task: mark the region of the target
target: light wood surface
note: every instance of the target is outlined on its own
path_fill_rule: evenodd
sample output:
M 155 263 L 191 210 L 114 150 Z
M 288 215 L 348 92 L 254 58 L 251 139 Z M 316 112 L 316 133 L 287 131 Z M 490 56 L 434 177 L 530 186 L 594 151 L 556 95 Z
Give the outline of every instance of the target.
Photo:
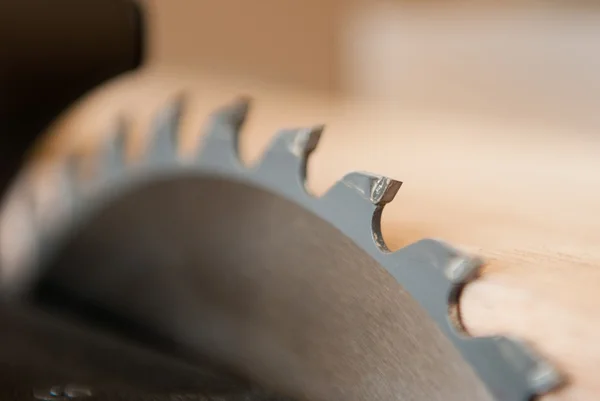
M 597 380 L 600 366 L 600 315 L 597 309 L 600 299 L 600 165 L 600 138 L 592 133 L 561 131 L 551 127 L 512 124 L 504 120 L 487 120 L 477 116 L 409 112 L 387 105 L 328 98 L 249 82 L 234 82 L 172 70 L 147 70 L 114 82 L 91 95 L 58 122 L 34 155 L 41 165 L 73 150 L 90 148 L 104 134 L 118 113 L 130 117 L 139 142 L 131 150 L 133 158 L 143 145 L 143 132 L 153 112 L 183 89 L 190 95 L 183 128 L 183 152 L 193 149 L 209 112 L 240 94 L 249 94 L 257 100 L 241 142 L 243 160 L 254 163 L 275 131 L 280 128 L 326 123 L 328 127 L 320 146 L 309 164 L 309 189 L 318 195 L 349 170 L 365 170 L 384 174 L 403 181 L 404 185 L 395 201 L 385 209 L 383 227 L 385 238 L 393 249 L 425 237 L 441 238 L 486 257 L 488 264 L 482 277 L 468 287 L 461 300 L 462 317 L 467 328 L 473 335 L 508 334 L 522 337 L 561 368 L 571 383 L 560 391 L 544 397 L 544 401 L 591 401 L 600 399 L 600 384 Z
M 339 74 L 340 66 L 338 39 L 342 15 L 352 1 L 344 0 L 310 0 L 296 1 L 262 0 L 250 2 L 241 0 L 168 0 L 140 0 L 147 15 L 148 33 L 148 63 L 155 64 L 183 65 L 204 72 L 218 71 L 235 76 L 241 76 L 283 84 L 294 84 L 320 91 L 333 92 L 340 90 Z

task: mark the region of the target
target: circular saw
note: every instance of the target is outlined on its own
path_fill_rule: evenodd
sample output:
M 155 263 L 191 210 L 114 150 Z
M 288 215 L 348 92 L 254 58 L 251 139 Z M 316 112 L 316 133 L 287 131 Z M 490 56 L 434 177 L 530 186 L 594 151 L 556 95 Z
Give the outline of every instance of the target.
M 458 302 L 463 287 L 476 276 L 483 262 L 439 240 L 424 239 L 391 253 L 379 228 L 383 209 L 395 196 L 402 183 L 391 178 L 358 171 L 344 176 L 321 197 L 313 196 L 305 187 L 307 161 L 323 132 L 322 126 L 284 130 L 276 134 L 256 167 L 245 167 L 238 156 L 238 138 L 249 108 L 249 99 L 240 99 L 212 114 L 195 153 L 184 156 L 179 150 L 179 124 L 186 100 L 180 96 L 160 110 L 147 133 L 147 145 L 140 160 L 131 161 L 125 154 L 132 137 L 126 124 L 119 120 L 90 157 L 68 156 L 55 163 L 52 173 L 34 181 L 25 166 L 9 186 L 0 214 L 0 289 L 2 294 L 0 347 L 1 395 L 15 400 L 140 400 L 451 401 L 527 401 L 558 386 L 561 377 L 552 366 L 517 339 L 503 337 L 471 338 L 460 325 Z

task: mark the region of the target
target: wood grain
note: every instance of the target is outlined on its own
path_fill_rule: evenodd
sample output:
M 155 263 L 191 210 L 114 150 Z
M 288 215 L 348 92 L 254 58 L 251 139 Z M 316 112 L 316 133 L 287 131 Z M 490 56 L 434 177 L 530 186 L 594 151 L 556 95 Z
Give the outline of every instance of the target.
M 462 316 L 467 329 L 474 335 L 500 333 L 520 336 L 558 365 L 568 377 L 569 384 L 563 389 L 542 399 L 550 401 L 592 401 L 600 398 L 596 371 L 600 364 L 600 317 L 597 308 L 600 298 L 600 215 L 598 207 L 600 203 L 600 138 L 591 133 L 562 131 L 549 126 L 528 126 L 504 120 L 486 120 L 479 116 L 430 114 L 398 110 L 390 105 L 331 99 L 253 82 L 235 82 L 173 70 L 148 70 L 123 78 L 89 96 L 55 125 L 33 157 L 40 165 L 73 150 L 89 149 L 103 136 L 117 114 L 130 116 L 139 142 L 131 150 L 132 157 L 139 153 L 144 141 L 143 133 L 152 113 L 183 88 L 190 96 L 183 128 L 183 152 L 190 151 L 197 142 L 208 113 L 239 94 L 249 94 L 257 99 L 256 107 L 242 140 L 242 157 L 248 163 L 256 162 L 268 140 L 278 128 L 326 123 L 328 127 L 323 140 L 309 167 L 309 189 L 319 195 L 348 170 L 367 170 L 385 174 L 404 181 L 402 191 L 384 213 L 384 235 L 391 247 L 396 248 L 424 237 L 441 238 L 487 257 L 488 264 L 482 277 L 466 289 L 461 302 Z

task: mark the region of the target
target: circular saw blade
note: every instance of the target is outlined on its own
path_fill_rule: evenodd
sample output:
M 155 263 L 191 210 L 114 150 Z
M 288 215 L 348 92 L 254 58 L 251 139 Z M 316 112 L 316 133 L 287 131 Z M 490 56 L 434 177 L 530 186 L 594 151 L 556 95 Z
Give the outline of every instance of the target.
M 63 164 L 54 189 L 60 205 L 50 213 L 39 213 L 39 198 L 26 182 L 17 187 L 0 220 L 3 290 L 7 293 L 69 294 L 82 302 L 100 305 L 174 343 L 188 361 L 210 359 L 283 396 L 310 401 L 363 400 L 525 401 L 556 386 L 560 378 L 554 369 L 520 342 L 506 337 L 470 338 L 448 312 L 456 307 L 462 287 L 477 274 L 481 262 L 437 240 L 423 240 L 392 253 L 387 249 L 379 226 L 384 205 L 394 198 L 401 182 L 368 173 L 349 173 L 320 198 L 309 194 L 305 187 L 307 158 L 317 146 L 323 127 L 281 131 L 255 168 L 244 167 L 238 156 L 238 136 L 249 106 L 245 99 L 214 113 L 198 154 L 184 158 L 178 150 L 179 124 L 183 102 L 180 98 L 159 113 L 150 132 L 148 146 L 141 161 L 127 162 L 124 153 L 129 134 L 122 125 L 99 152 L 93 179 L 80 179 L 77 157 Z M 16 253 L 11 228 L 16 224 L 28 228 L 29 241 Z M 28 209 L 16 220 L 8 217 L 11 206 Z

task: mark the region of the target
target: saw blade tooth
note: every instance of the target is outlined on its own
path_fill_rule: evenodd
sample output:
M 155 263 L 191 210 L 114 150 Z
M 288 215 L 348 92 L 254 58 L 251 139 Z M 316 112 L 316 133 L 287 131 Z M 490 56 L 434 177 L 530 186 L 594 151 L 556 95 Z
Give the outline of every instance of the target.
M 387 177 L 363 172 L 352 172 L 336 183 L 329 189 L 321 199 L 332 212 L 332 217 L 335 221 L 335 225 L 347 233 L 351 233 L 355 241 L 365 244 L 372 244 L 374 249 L 370 252 L 383 253 L 388 251 L 381 230 L 381 219 L 384 206 L 393 200 L 402 183 Z
M 565 382 L 561 373 L 523 341 L 505 336 L 483 337 L 464 337 L 459 338 L 462 343 L 461 350 L 463 355 L 471 364 L 484 382 L 495 399 L 510 399 L 529 400 L 534 397 L 544 394 L 557 389 Z
M 451 294 L 451 301 L 457 301 L 462 287 L 476 278 L 479 274 L 484 265 L 484 261 L 478 257 L 473 257 L 469 255 L 461 255 L 454 258 L 444 269 L 444 273 L 446 277 L 453 286 L 454 288 Z
M 35 174 L 25 178 L 22 192 L 18 200 L 29 213 L 27 220 L 22 220 L 21 250 L 31 255 L 21 261 L 22 270 L 11 282 L 17 290 L 21 291 L 29 280 L 31 274 L 35 272 L 34 264 L 45 257 L 47 250 L 52 248 L 59 234 L 71 227 L 78 210 L 83 204 L 81 197 L 83 186 L 81 179 L 82 156 L 75 154 L 69 154 L 60 162 L 49 165 Z
M 442 329 L 454 335 L 456 327 L 449 319 L 449 306 L 453 303 L 464 284 L 447 279 L 446 268 L 454 264 L 459 255 L 457 251 L 440 241 L 425 239 L 409 245 L 389 254 L 390 262 L 385 265 L 389 273 L 401 284 L 417 282 L 427 283 L 430 290 L 426 291 L 419 288 L 414 291 L 409 284 L 406 289 L 429 313 L 436 321 L 447 323 Z
M 446 326 L 444 330 L 452 334 L 462 334 L 463 332 L 460 316 L 450 316 L 449 311 L 457 305 L 462 291 L 467 284 L 478 276 L 485 263 L 481 258 L 466 254 L 440 240 L 432 239 L 425 239 L 409 245 L 389 254 L 390 262 L 385 267 L 399 283 L 420 282 L 429 284 L 431 291 L 413 291 L 407 288 L 413 297 L 421 303 L 438 322 L 443 322 Z
M 532 396 L 549 392 L 557 388 L 563 383 L 564 379 L 562 375 L 549 361 L 542 357 L 523 341 L 513 337 L 499 336 L 480 339 L 495 345 L 504 362 L 517 375 L 525 380 Z
M 65 208 L 72 209 L 78 204 L 82 189 L 81 174 L 81 170 L 83 161 L 80 155 L 72 154 L 67 156 L 59 168 L 58 179 L 58 185 L 55 190 L 59 191 L 58 197 L 64 201 L 63 205 Z
M 128 121 L 123 117 L 118 117 L 109 131 L 107 139 L 102 146 L 99 156 L 98 165 L 95 167 L 99 170 L 97 173 L 101 179 L 113 178 L 122 174 L 125 168 L 126 160 L 126 150 L 128 142 Z
M 112 171 L 117 169 L 120 170 L 124 167 L 126 158 L 126 151 L 128 139 L 129 124 L 125 117 L 119 116 L 115 121 L 113 126 L 107 135 L 107 139 L 104 144 L 103 155 L 102 153 L 103 161 L 103 165 Z
M 451 316 L 450 312 L 458 303 L 460 294 L 465 285 L 475 277 L 481 268 L 483 263 L 480 258 L 467 255 L 439 240 L 425 239 L 412 244 L 388 255 L 390 262 L 384 264 L 389 273 L 413 296 L 438 324 L 440 328 L 466 359 L 496 399 L 528 399 L 532 396 L 544 393 L 557 387 L 561 382 L 561 376 L 555 369 L 524 344 L 505 337 L 470 337 L 463 328 L 459 316 Z M 409 285 L 412 283 L 426 283 L 427 287 Z
M 262 176 L 268 179 L 273 179 L 283 181 L 281 185 L 285 185 L 291 179 L 295 178 L 299 180 L 300 186 L 304 187 L 307 175 L 307 164 L 309 156 L 317 147 L 324 129 L 324 125 L 318 125 L 313 127 L 282 130 L 278 132 L 266 150 L 258 167 Z
M 179 131 L 180 123 L 186 101 L 185 95 L 179 95 L 159 112 L 152 123 L 152 127 L 150 132 L 148 149 L 146 153 L 147 159 L 153 163 L 168 163 L 177 160 L 179 141 Z
M 4 202 L 0 216 L 0 288 L 2 288 L 2 296 L 10 297 L 22 291 L 22 283 L 27 281 L 27 277 L 31 270 L 38 255 L 40 240 L 40 233 L 35 205 L 35 197 L 30 183 L 23 179 L 12 191 Z
M 239 136 L 248 114 L 251 103 L 250 97 L 240 97 L 232 103 L 216 111 L 211 116 L 200 146 L 199 155 L 199 162 L 206 165 L 217 166 L 230 167 L 232 163 L 236 164 L 240 163 L 239 150 Z

